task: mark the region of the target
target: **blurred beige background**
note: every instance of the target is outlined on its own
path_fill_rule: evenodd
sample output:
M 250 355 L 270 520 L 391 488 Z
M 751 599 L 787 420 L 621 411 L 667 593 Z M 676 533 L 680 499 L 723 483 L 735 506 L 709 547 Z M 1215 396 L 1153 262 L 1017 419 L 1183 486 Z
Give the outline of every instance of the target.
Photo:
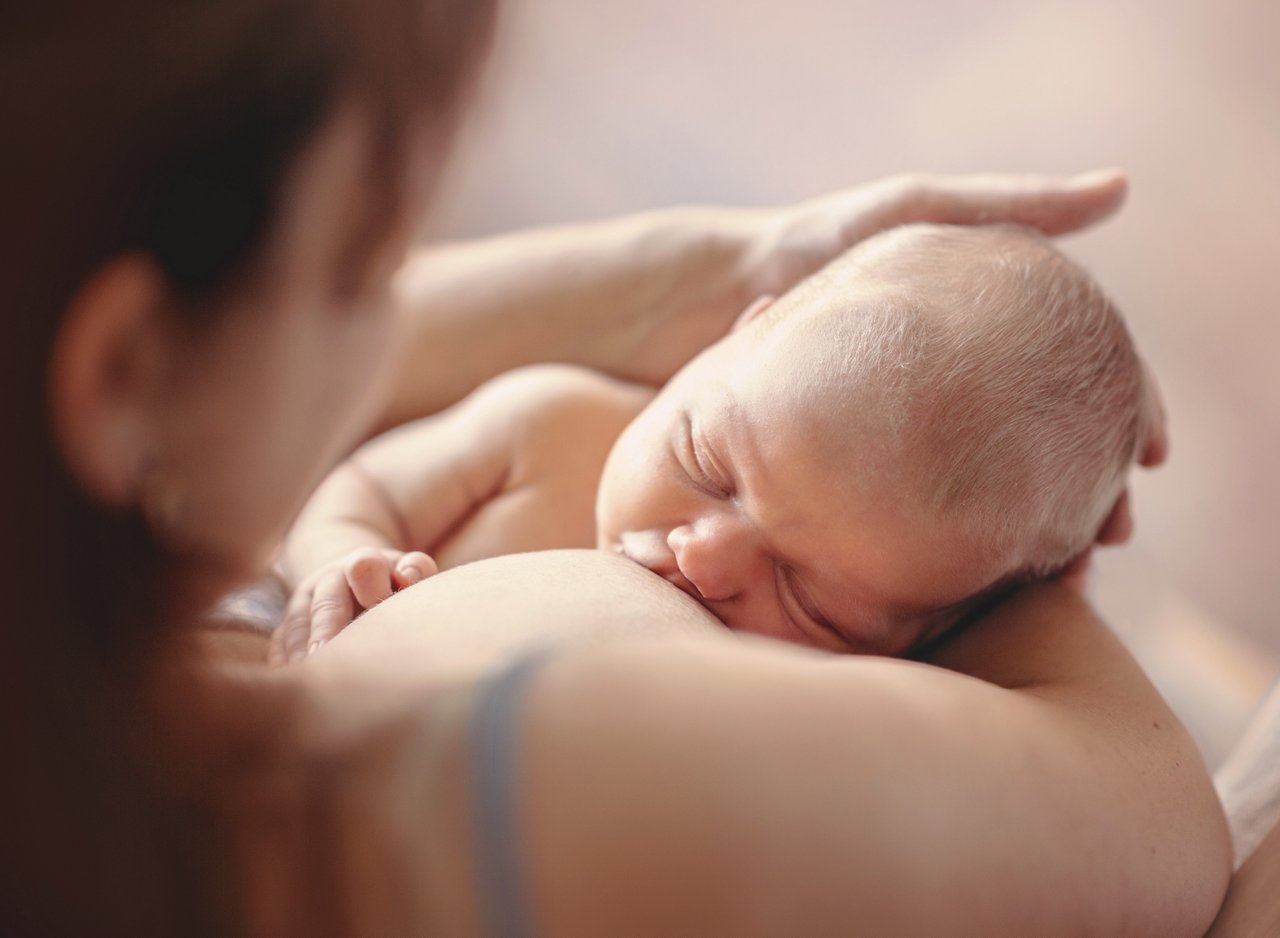
M 526 225 L 601 216 L 679 202 L 776 204 L 907 169 L 1071 171 L 1118 164 L 1131 173 L 1132 197 L 1120 218 L 1065 244 L 1090 267 L 1124 310 L 1166 393 L 1174 445 L 1170 464 L 1136 483 L 1138 533 L 1132 545 L 1101 558 L 1094 598 L 1189 722 L 1212 762 L 1219 759 L 1278 666 L 1280 627 L 1275 611 L 1280 529 L 1280 378 L 1273 366 L 1280 344 L 1280 45 L 1280 3 L 1275 0 L 960 2 L 922 0 L 507 0 L 495 61 L 435 225 L 445 235 L 475 235 Z

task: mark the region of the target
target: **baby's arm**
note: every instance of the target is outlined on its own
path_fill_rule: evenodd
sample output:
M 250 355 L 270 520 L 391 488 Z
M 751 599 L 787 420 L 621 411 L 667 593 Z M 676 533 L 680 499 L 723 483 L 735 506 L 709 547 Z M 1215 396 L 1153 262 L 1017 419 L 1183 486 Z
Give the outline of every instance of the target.
M 426 554 L 486 500 L 501 490 L 513 458 L 515 438 L 510 430 L 521 417 L 519 381 L 504 375 L 487 383 L 460 403 L 439 414 L 410 423 L 371 440 L 329 474 L 306 505 L 282 546 L 280 569 L 293 595 L 272 643 L 271 661 L 278 664 L 299 658 L 344 628 L 355 616 L 399 590 L 436 572 L 436 563 Z
M 493 379 L 456 406 L 373 439 L 332 472 L 307 504 L 285 543 L 280 565 L 293 596 L 274 644 L 273 661 L 291 660 L 344 628 L 356 615 L 437 570 L 436 563 L 425 554 L 440 551 L 441 565 L 448 566 L 502 553 L 555 547 L 590 546 L 594 543 L 593 505 L 596 480 L 612 440 L 652 393 L 574 366 L 543 365 L 522 368 Z
M 489 382 L 460 403 L 439 414 L 410 423 L 378 437 L 363 446 L 327 477 L 306 505 L 286 541 L 281 564 L 287 579 L 293 587 L 317 570 L 358 550 L 430 551 L 473 510 L 501 488 L 513 457 L 512 417 L 517 414 L 510 379 L 503 377 Z

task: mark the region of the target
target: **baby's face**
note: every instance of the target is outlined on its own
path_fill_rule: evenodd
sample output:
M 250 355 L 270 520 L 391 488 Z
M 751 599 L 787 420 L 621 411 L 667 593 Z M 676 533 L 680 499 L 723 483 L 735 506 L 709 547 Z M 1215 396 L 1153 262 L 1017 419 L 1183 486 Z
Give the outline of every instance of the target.
M 598 546 L 621 552 L 691 594 L 731 628 L 836 651 L 898 655 L 945 631 L 995 587 L 1011 567 L 1011 559 L 981 552 L 960 532 L 910 502 L 901 459 L 869 421 L 856 419 L 858 401 L 821 351 L 832 343 L 825 317 L 790 317 L 776 325 L 750 324 L 703 353 L 668 383 L 617 440 L 601 478 L 597 504 Z

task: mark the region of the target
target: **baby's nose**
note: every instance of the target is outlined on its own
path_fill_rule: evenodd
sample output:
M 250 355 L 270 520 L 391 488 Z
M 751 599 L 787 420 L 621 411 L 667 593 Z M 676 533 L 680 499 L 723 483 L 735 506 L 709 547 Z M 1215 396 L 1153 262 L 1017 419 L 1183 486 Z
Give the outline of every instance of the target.
M 747 534 L 731 523 L 718 519 L 702 519 L 693 524 L 680 525 L 669 533 L 667 541 L 680 571 L 693 585 L 706 601 L 714 602 L 732 599 L 740 594 L 750 573 L 750 546 Z
M 674 554 L 668 543 L 668 534 L 664 531 L 652 530 L 646 531 L 625 532 L 621 537 L 619 547 L 624 555 L 655 573 L 696 599 L 705 598 L 681 571 Z
M 620 549 L 625 556 L 662 576 L 677 573 L 678 569 L 674 555 L 668 544 L 665 532 L 656 530 L 626 531 L 620 537 Z

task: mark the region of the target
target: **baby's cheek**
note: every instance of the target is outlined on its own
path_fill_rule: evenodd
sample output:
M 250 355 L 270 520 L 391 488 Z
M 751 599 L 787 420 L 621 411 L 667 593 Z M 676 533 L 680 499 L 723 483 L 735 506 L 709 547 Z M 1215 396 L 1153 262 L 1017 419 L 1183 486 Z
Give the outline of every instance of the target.
M 615 548 L 623 534 L 629 531 L 645 530 L 649 527 L 643 508 L 643 483 L 636 479 L 616 475 L 604 480 L 598 493 L 596 505 L 596 515 L 598 546 L 608 549 Z
M 596 510 L 598 524 L 609 527 L 615 536 L 627 530 L 643 530 L 655 525 L 660 500 L 657 496 L 661 490 L 662 470 L 647 453 L 616 448 L 606 466 L 597 495 Z
M 598 528 L 603 532 L 607 529 L 616 535 L 620 511 L 619 494 L 627 489 L 628 463 L 627 454 L 616 444 L 606 460 L 597 488 L 595 509 Z

